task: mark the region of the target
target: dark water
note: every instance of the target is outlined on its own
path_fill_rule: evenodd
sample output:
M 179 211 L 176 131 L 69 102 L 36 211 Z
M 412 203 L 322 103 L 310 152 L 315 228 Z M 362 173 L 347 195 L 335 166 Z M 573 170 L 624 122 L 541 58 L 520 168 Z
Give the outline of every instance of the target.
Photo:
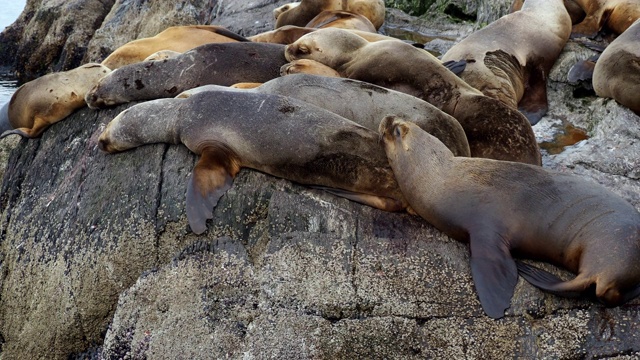
M 12 24 L 18 17 L 24 8 L 26 0 L 0 0 L 0 31 L 4 31 L 4 28 Z M 16 83 L 17 82 L 0 78 L 0 107 L 9 101 L 10 97 L 16 89 Z

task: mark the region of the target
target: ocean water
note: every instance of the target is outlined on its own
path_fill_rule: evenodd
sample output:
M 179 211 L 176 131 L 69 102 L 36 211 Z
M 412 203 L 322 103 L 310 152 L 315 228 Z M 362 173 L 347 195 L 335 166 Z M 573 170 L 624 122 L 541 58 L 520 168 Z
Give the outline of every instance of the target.
M 18 18 L 25 6 L 27 0 L 0 0 L 0 31 L 4 30 L 4 28 L 10 25 Z M 0 107 L 10 100 L 10 98 L 16 89 L 16 81 L 0 79 Z

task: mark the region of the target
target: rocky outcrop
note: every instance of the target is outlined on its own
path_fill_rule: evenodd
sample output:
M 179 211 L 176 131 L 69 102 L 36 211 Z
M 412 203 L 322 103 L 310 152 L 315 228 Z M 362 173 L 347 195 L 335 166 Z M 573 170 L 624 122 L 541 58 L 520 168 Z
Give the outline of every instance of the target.
M 611 310 L 586 300 L 564 299 L 542 292 L 520 279 L 505 318 L 495 321 L 483 315 L 471 281 L 467 245 L 451 240 L 417 217 L 402 213 L 387 213 L 253 171 L 243 170 L 217 206 L 207 232 L 199 237 L 189 230 L 184 212 L 186 181 L 197 158 L 184 147 L 156 144 L 112 156 L 98 151 L 96 139 L 106 123 L 129 105 L 116 108 L 98 111 L 83 109 L 47 130 L 40 139 L 21 140 L 11 154 L 0 194 L 0 355 L 3 359 L 26 358 L 447 358 L 605 358 L 628 359 L 640 357 L 640 300 Z M 544 158 L 545 166 L 585 176 L 614 190 L 640 210 L 640 147 L 639 118 L 613 101 L 590 96 L 575 98 L 564 76 L 572 59 L 588 52 L 572 42 L 550 75 L 551 112 L 534 129 L 542 142 L 573 125 L 585 129 L 590 138 Z M 260 10 L 264 19 L 271 19 L 268 2 L 216 2 L 211 7 L 184 13 L 203 14 L 235 10 L 215 18 L 233 23 L 237 32 L 251 33 L 252 23 L 232 18 Z M 142 26 L 126 15 L 132 2 L 116 3 L 124 14 L 111 11 L 104 23 L 142 33 Z M 444 48 L 473 25 L 448 25 L 437 31 L 424 19 L 415 26 L 452 39 L 438 42 Z M 171 8 L 154 1 L 141 3 L 134 9 L 148 24 L 164 22 L 161 13 L 149 10 L 153 5 L 169 14 Z M 391 12 L 388 28 L 412 27 L 417 20 Z M 542 264 L 546 269 L 566 278 L 572 275 Z M 89 48 L 101 49 L 98 41 Z

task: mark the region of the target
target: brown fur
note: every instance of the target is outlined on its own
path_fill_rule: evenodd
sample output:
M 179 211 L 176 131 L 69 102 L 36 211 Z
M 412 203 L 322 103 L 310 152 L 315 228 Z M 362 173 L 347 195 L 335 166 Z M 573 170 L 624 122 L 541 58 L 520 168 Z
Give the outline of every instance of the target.
M 283 65 L 280 72 L 282 76 L 286 75 L 297 74 L 308 74 L 321 76 L 336 77 L 341 77 L 339 73 L 330 67 L 316 61 L 307 59 L 303 59 L 299 60 L 295 60 L 287 64 Z
M 616 34 L 621 34 L 637 20 L 640 18 L 640 0 L 573 0 L 585 11 L 586 16 L 582 22 L 574 26 L 572 32 L 572 37 L 579 37 L 581 36 L 594 37 L 604 26 Z
M 299 5 L 281 13 L 277 18 L 276 24 L 276 28 L 287 25 L 304 26 L 312 20 L 312 19 L 323 11 L 330 10 L 343 10 L 362 15 L 370 20 L 376 30 L 380 28 L 384 22 L 385 10 L 385 5 L 383 0 L 302 0 Z
M 331 27 L 334 28 L 351 29 L 374 33 L 376 33 L 376 29 L 369 19 L 361 15 L 347 11 L 339 10 L 329 10 L 322 12 L 312 19 L 305 27 L 316 28 L 327 28 Z

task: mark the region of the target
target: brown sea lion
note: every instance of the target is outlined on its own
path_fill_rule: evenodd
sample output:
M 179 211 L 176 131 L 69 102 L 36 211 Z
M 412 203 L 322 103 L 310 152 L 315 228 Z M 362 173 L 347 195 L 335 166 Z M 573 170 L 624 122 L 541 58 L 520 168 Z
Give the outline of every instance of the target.
M 584 20 L 586 14 L 579 4 L 576 3 L 576 0 L 563 0 L 564 4 L 567 11 L 572 20 L 572 24 L 577 24 Z M 509 10 L 509 14 L 510 13 L 521 10 L 525 0 L 514 0 Z
M 414 47 L 401 41 L 380 41 L 370 43 L 360 37 L 342 29 L 319 29 L 318 31 L 305 35 L 286 48 L 286 60 L 312 59 L 334 68 L 343 77 L 364 81 L 413 95 L 425 100 L 458 120 L 464 129 L 468 139 L 472 156 L 523 162 L 539 165 L 541 161 L 540 153 L 532 128 L 528 121 L 521 113 L 494 99 L 485 96 L 479 91 L 473 88 L 449 70 L 436 58 L 425 51 Z
M 585 36 L 590 38 L 595 37 L 604 26 L 616 34 L 621 34 L 635 22 L 640 16 L 640 0 L 573 0 L 585 11 L 586 15 L 583 21 L 573 27 L 572 32 L 572 37 L 580 37 Z
M 290 44 L 294 42 L 304 35 L 318 30 L 317 28 L 303 27 L 289 25 L 273 30 L 265 32 L 247 38 L 254 42 L 259 42 L 274 43 L 286 45 Z M 344 29 L 362 37 L 366 40 L 372 42 L 384 40 L 393 40 L 400 41 L 400 40 L 392 37 L 376 33 L 367 32 L 354 29 Z
M 99 148 L 109 152 L 122 151 L 145 144 L 163 142 L 175 144 L 182 143 L 195 153 L 202 155 L 195 167 L 188 185 L 186 203 L 188 220 L 193 231 L 198 234 L 206 231 L 206 220 L 212 218 L 212 211 L 219 199 L 231 185 L 240 168 L 247 167 L 300 183 L 322 187 L 338 195 L 388 211 L 398 211 L 406 208 L 406 202 L 399 190 L 375 131 L 367 129 L 328 111 L 298 100 L 281 96 L 248 92 L 210 91 L 196 94 L 186 99 L 160 99 L 138 104 L 124 111 L 111 121 L 99 139 Z
M 113 70 L 129 64 L 140 62 L 152 54 L 162 50 L 169 50 L 179 52 L 184 52 L 204 44 L 213 43 L 244 42 L 251 41 L 220 26 L 206 25 L 191 25 L 189 26 L 178 26 L 170 27 L 156 35 L 152 37 L 134 40 L 118 48 L 109 55 L 102 63 L 104 65 Z
M 527 280 L 536 286 L 556 294 L 569 297 L 588 294 L 595 290 L 596 297 L 608 306 L 618 306 L 640 295 L 640 213 L 621 197 L 596 183 L 568 174 L 556 172 L 525 164 L 484 159 L 456 157 L 439 141 L 413 124 L 391 115 L 380 123 L 380 131 L 388 158 L 402 192 L 414 211 L 437 228 L 458 241 L 470 242 L 472 276 L 484 311 L 493 318 L 501 318 L 509 306 L 519 272 Z M 514 262 L 511 253 L 528 258 L 547 261 L 578 274 L 573 280 L 563 281 L 551 274 L 527 264 Z
M 380 28 L 384 22 L 385 12 L 385 5 L 383 0 L 302 0 L 299 5 L 281 13 L 277 18 L 276 23 L 276 28 L 287 25 L 304 26 L 310 22 L 313 18 L 323 11 L 330 10 L 343 10 L 362 15 L 371 21 L 376 30 Z
M 597 95 L 601 97 L 613 98 L 619 103 L 627 107 L 640 116 L 640 20 L 638 20 L 618 37 L 605 49 L 596 62 L 593 73 L 593 87 Z
M 12 134 L 18 134 L 25 137 L 32 138 L 40 136 L 45 129 L 52 124 L 62 120 L 78 108 L 85 106 L 84 98 L 86 93 L 103 77 L 112 71 L 106 67 L 96 63 L 89 63 L 68 71 L 48 74 L 33 80 L 19 87 L 0 113 L 0 133 L 2 137 Z
M 280 14 L 291 9 L 300 5 L 300 2 L 293 2 L 280 6 L 273 10 L 274 20 L 277 20 Z
M 571 20 L 561 0 L 527 0 L 521 10 L 504 16 L 485 27 L 473 33 L 455 45 L 443 55 L 442 61 L 451 61 L 466 60 L 466 69 L 459 75 L 463 80 L 485 94 L 521 111 L 533 125 L 548 111 L 546 78 L 570 36 L 571 30 Z
M 228 86 L 241 82 L 265 82 L 279 76 L 280 67 L 288 62 L 284 57 L 284 45 L 247 42 L 221 43 L 206 44 L 169 59 L 131 64 L 118 69 L 100 81 L 86 96 L 86 103 L 93 108 L 102 108 L 131 101 L 173 97 L 185 90 L 207 84 L 215 84 Z
M 249 91 L 260 93 L 280 95 L 295 98 L 332 112 L 369 129 L 377 131 L 381 117 L 387 114 L 394 114 L 410 120 L 439 139 L 457 156 L 470 156 L 469 146 L 463 128 L 452 116 L 446 114 L 430 104 L 413 96 L 360 81 L 341 78 L 333 78 L 302 74 L 297 74 L 273 79 Z M 188 90 L 177 96 L 179 98 L 186 98 L 196 93 L 207 91 L 234 91 L 229 88 L 213 85 L 209 85 Z
M 328 66 L 313 60 L 305 59 L 301 59 L 299 60 L 295 60 L 282 66 L 280 72 L 281 76 L 289 75 L 294 74 L 306 74 L 330 77 L 342 77 L 337 71 L 332 68 Z
M 341 10 L 328 10 L 320 13 L 311 20 L 305 27 L 314 28 L 326 28 L 330 27 L 334 28 L 351 29 L 374 33 L 376 33 L 376 29 L 369 19 L 359 14 Z

